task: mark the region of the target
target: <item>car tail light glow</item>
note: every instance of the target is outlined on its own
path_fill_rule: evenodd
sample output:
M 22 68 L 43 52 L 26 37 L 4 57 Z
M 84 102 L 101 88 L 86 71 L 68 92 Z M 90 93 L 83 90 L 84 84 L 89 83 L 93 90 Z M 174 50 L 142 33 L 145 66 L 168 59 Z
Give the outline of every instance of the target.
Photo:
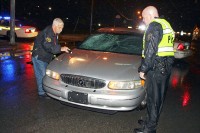
M 35 29 L 25 29 L 25 33 L 34 33 L 35 31 Z
M 27 29 L 25 29 L 25 33 L 31 33 L 31 30 Z
M 177 49 L 181 51 L 185 49 L 183 48 L 185 48 L 183 43 L 180 43 L 177 47 Z

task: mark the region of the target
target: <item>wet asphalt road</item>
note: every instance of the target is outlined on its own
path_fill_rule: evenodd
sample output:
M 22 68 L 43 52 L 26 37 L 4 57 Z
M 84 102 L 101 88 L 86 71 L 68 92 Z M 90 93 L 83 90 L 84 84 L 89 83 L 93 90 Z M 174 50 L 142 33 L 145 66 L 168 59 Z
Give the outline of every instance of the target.
M 13 57 L 1 57 L 0 60 L 0 133 L 132 133 L 134 128 L 138 127 L 137 121 L 140 117 L 145 115 L 146 110 L 141 111 L 119 112 L 112 115 L 94 112 L 71 107 L 61 104 L 60 102 L 53 99 L 44 99 L 37 96 L 36 82 L 32 64 L 30 64 L 30 55 L 21 55 Z M 185 60 L 177 61 L 174 65 L 170 81 L 170 86 L 168 90 L 163 110 L 160 119 L 157 132 L 160 133 L 200 133 L 200 59 L 200 44 L 199 42 L 192 45 L 194 52 L 193 56 Z

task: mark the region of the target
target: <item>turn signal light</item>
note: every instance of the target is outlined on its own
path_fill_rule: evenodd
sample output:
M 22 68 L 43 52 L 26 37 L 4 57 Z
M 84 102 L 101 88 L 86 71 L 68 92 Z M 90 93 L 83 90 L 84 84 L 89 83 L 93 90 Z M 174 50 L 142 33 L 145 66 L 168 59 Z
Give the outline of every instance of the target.
M 143 79 L 141 79 L 141 85 L 144 86 L 145 82 L 145 80 Z

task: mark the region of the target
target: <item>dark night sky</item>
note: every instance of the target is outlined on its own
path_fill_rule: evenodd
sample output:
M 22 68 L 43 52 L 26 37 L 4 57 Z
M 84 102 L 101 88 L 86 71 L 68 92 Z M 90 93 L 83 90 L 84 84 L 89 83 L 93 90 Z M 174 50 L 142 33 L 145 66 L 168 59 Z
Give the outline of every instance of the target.
M 150 5 L 156 6 L 158 8 L 159 14 L 164 16 L 171 24 L 175 31 L 182 30 L 189 30 L 191 31 L 194 27 L 196 25 L 200 26 L 200 0 L 140 0 L 94 0 L 93 23 L 93 28 L 97 27 L 97 24 L 100 23 L 104 26 L 113 26 L 115 22 L 119 22 L 122 26 L 133 25 L 138 23 L 141 21 L 136 13 L 137 10 L 142 10 L 145 6 Z M 64 20 L 65 24 L 65 29 L 71 31 L 75 29 L 78 30 L 85 29 L 89 29 L 90 24 L 91 4 L 91 0 L 48 0 L 50 1 L 44 0 L 16 0 L 16 18 L 21 19 L 26 19 L 24 20 L 34 23 L 38 27 L 42 29 L 47 25 L 50 24 L 55 17 L 60 17 Z M 0 3 L 0 8 L 1 14 L 6 13 L 6 11 L 9 11 L 9 0 L 0 0 L 1 4 Z M 121 15 L 121 19 L 115 19 L 115 16 L 119 14 Z M 51 10 L 48 8 L 51 7 Z

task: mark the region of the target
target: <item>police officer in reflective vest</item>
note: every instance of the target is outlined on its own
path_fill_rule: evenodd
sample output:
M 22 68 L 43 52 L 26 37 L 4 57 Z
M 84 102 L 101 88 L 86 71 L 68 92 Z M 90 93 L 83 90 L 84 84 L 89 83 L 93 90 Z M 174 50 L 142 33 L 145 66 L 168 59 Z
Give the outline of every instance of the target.
M 143 119 L 138 120 L 138 123 L 143 127 L 139 128 L 135 128 L 134 131 L 136 133 L 156 133 L 156 128 L 162 108 L 163 103 L 165 98 L 166 91 L 168 86 L 169 79 L 174 58 L 173 42 L 174 40 L 174 32 L 172 28 L 168 22 L 164 19 L 159 18 L 158 12 L 156 8 L 152 6 L 148 6 L 143 10 L 142 14 L 143 20 L 147 27 L 147 28 L 144 34 L 143 41 L 143 50 L 142 55 L 143 59 L 142 60 L 141 65 L 138 70 L 141 78 L 145 80 L 145 87 L 147 94 L 147 116 L 146 118 L 142 120 Z

